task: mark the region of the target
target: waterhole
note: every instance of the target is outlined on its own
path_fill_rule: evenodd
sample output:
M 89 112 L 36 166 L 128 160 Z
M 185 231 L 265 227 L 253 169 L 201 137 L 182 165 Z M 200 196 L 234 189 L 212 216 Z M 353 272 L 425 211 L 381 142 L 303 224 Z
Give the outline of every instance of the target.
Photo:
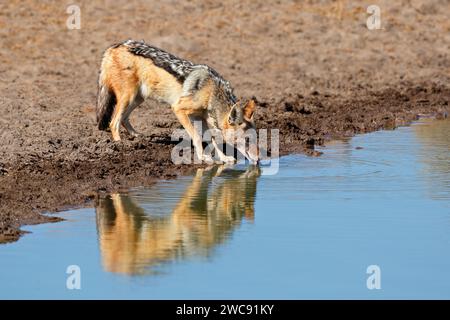
M 299 299 L 310 298 L 329 299 L 450 298 L 450 120 L 423 121 L 392 131 L 380 131 L 329 144 L 320 157 L 293 155 L 281 157 L 278 175 L 264 175 L 264 168 L 241 165 L 230 167 L 218 166 L 199 170 L 193 175 L 101 197 L 92 208 L 66 211 L 57 215 L 66 218 L 65 222 L 25 227 L 31 232 L 17 242 L 0 246 L 0 298 L 57 298 L 68 299 L 91 298 L 178 299 Z M 78 266 L 80 289 L 69 289 L 67 283 L 69 266 Z M 379 266 L 379 289 L 369 289 L 367 267 Z

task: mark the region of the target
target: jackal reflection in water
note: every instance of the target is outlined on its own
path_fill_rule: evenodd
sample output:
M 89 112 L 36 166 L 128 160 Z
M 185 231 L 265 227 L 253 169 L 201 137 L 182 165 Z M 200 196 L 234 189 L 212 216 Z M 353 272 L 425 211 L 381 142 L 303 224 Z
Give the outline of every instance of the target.
M 209 170 L 199 169 L 172 211 L 165 215 L 153 215 L 147 212 L 134 201 L 132 197 L 125 194 L 113 194 L 99 200 L 96 207 L 97 225 L 102 262 L 105 269 L 110 272 L 129 274 L 143 274 L 155 272 L 154 268 L 164 263 L 195 256 L 209 256 L 214 248 L 228 238 L 234 229 L 239 226 L 244 218 L 253 222 L 257 180 L 260 175 L 260 168 L 251 165 L 246 171 L 240 170 L 226 170 L 222 165 Z

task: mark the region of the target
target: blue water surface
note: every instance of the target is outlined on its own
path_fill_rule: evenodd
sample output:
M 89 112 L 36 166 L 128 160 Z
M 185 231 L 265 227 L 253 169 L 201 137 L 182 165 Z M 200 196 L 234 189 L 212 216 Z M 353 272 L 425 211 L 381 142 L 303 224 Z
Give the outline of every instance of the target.
M 450 299 L 450 120 L 424 121 L 392 131 L 380 131 L 329 144 L 320 157 L 292 155 L 281 158 L 279 173 L 266 176 L 264 169 L 242 167 L 201 170 L 194 175 L 168 181 L 162 181 L 148 188 L 136 188 L 126 193 L 109 195 L 96 203 L 96 208 L 73 210 L 57 214 L 67 220 L 63 222 L 24 227 L 31 232 L 16 242 L 0 246 L 0 298 L 65 299 L 389 299 Z M 71 265 L 79 265 L 81 289 L 68 290 L 66 269 Z M 367 268 L 372 265 L 379 266 L 381 288 L 369 290 Z

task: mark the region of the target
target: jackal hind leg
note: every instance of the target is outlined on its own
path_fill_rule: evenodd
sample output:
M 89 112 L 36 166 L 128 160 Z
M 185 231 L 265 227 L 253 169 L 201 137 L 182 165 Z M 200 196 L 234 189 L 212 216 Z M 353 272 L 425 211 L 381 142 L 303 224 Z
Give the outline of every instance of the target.
M 129 135 L 137 137 L 141 134 L 135 130 L 131 124 L 129 120 L 129 118 L 133 110 L 139 106 L 144 100 L 143 98 L 138 95 L 128 104 L 128 105 L 124 111 L 121 124 L 126 130 Z
M 113 114 L 112 119 L 109 126 L 111 131 L 113 140 L 115 141 L 119 141 L 121 140 L 120 135 L 120 124 L 122 121 L 123 114 L 127 104 L 129 104 L 123 99 L 118 99 L 116 106 L 115 106 Z

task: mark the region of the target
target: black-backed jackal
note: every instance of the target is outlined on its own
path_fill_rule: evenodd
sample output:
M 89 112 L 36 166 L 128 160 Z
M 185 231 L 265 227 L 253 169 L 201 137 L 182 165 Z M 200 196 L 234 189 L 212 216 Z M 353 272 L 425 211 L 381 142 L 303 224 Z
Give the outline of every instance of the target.
M 240 134 L 255 128 L 253 117 L 256 106 L 253 100 L 246 102 L 238 101 L 229 82 L 225 80 L 213 69 L 207 65 L 197 64 L 178 58 L 173 55 L 162 50 L 139 41 L 128 40 L 115 45 L 106 50 L 103 56 L 99 78 L 98 99 L 96 108 L 98 128 L 102 131 L 110 128 L 114 141 L 120 140 L 120 125 L 123 125 L 129 134 L 133 135 L 137 134 L 129 122 L 130 113 L 147 98 L 151 98 L 170 104 L 176 116 L 191 138 L 198 158 L 208 162 L 212 161 L 211 156 L 203 153 L 202 138 L 190 120 L 197 118 L 201 119 L 207 129 L 212 129 L 220 132 L 224 141 L 234 146 Z M 236 148 L 252 162 L 257 162 L 259 151 L 256 142 L 246 146 Z M 218 146 L 217 142 L 212 138 L 212 143 L 221 161 L 228 162 L 235 161 L 234 157 L 226 156 Z

